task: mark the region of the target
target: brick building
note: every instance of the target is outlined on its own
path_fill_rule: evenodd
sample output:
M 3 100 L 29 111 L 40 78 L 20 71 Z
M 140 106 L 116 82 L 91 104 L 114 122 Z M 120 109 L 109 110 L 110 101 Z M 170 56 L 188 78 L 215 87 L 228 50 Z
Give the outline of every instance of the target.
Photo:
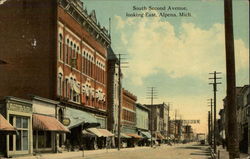
M 88 13 L 82 1 L 78 0 L 12 0 L 7 1 L 0 5 L 0 45 L 1 49 L 0 54 L 0 74 L 5 76 L 0 77 L 0 97 L 9 96 L 13 96 L 21 98 L 29 99 L 29 95 L 35 95 L 52 100 L 59 101 L 59 105 L 65 108 L 73 108 L 82 112 L 86 112 L 95 116 L 102 129 L 107 127 L 107 104 L 106 100 L 107 88 L 107 49 L 110 44 L 110 36 L 107 30 L 98 23 L 94 10 Z M 69 109 L 64 109 L 60 111 L 63 117 Z
M 128 91 L 124 89 L 122 89 L 122 108 L 121 125 L 122 129 L 121 132 L 128 133 L 135 133 L 136 135 L 136 105 L 137 97 Z
M 115 134 L 117 134 L 118 130 L 118 113 L 119 99 L 119 95 L 121 95 L 121 91 L 119 94 L 119 70 L 118 66 L 119 64 L 119 60 L 116 56 L 112 48 L 110 46 L 108 49 L 108 69 L 107 74 L 108 72 L 107 79 L 107 95 L 108 113 L 108 130 L 109 130 Z
M 151 129 L 151 121 L 152 123 L 152 127 L 153 133 L 158 140 L 161 140 L 168 136 L 169 120 L 169 106 L 164 103 L 161 104 L 147 105 L 146 105 L 151 111 L 152 115 L 152 119 L 151 120 L 151 115 L 149 116 L 150 118 L 149 126 Z
M 28 94 L 33 94 L 50 99 L 59 100 L 63 103 L 70 104 L 76 107 L 83 108 L 94 113 L 106 116 L 106 77 L 107 48 L 110 43 L 110 37 L 106 29 L 99 24 L 96 19 L 95 10 L 88 14 L 81 1 L 77 0 L 70 1 L 66 0 L 60 0 L 56 1 L 52 0 L 34 0 L 30 1 L 24 0 L 22 1 L 14 0 L 6 2 L 0 6 L 2 19 L 0 22 L 1 34 L 0 43 L 1 47 L 0 58 L 6 64 L 2 64 L 0 68 L 0 74 L 4 74 L 4 77 L 0 79 L 0 96 L 8 96 L 8 95 L 26 98 Z

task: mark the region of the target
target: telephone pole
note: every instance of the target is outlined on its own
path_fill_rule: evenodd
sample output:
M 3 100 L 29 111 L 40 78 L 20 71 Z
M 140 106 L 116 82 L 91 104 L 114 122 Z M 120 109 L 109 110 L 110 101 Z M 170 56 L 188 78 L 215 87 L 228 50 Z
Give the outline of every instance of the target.
M 224 0 L 224 10 L 225 30 L 225 40 L 226 60 L 226 68 L 227 88 L 227 111 L 226 116 L 228 120 L 228 137 L 227 142 L 228 140 L 228 145 L 229 155 L 230 159 L 239 158 L 239 143 L 238 145 L 239 139 L 238 133 L 237 118 L 236 97 L 236 89 L 235 68 L 235 64 L 234 45 L 233 24 L 233 17 L 232 0 Z
M 213 132 L 214 138 L 214 146 L 213 144 L 214 148 L 213 146 L 214 150 L 214 152 L 215 154 L 217 150 L 216 147 L 216 137 L 217 139 L 216 134 L 217 125 L 216 121 L 217 123 L 216 118 L 216 96 L 217 88 L 217 84 L 221 84 L 221 82 L 217 82 L 218 79 L 222 79 L 221 78 L 216 76 L 219 74 L 221 74 L 221 72 L 218 72 L 214 71 L 213 73 L 209 73 L 209 74 L 213 74 L 213 77 L 208 79 L 213 80 L 213 83 L 208 83 L 213 85 L 214 99 L 214 134 Z
M 210 111 L 208 111 L 208 135 L 209 133 L 208 138 L 210 146 L 211 144 L 211 124 L 210 123 L 211 121 L 210 116 L 211 118 Z
M 210 138 L 210 145 L 212 148 L 214 135 L 213 126 L 213 100 L 211 97 L 209 100 L 208 98 L 210 109 L 211 107 L 210 114 L 210 133 L 211 131 Z
M 117 134 L 118 140 L 118 150 L 120 150 L 121 138 L 121 115 L 122 107 L 121 109 L 122 105 L 121 107 L 122 103 L 122 91 L 121 76 L 122 76 L 121 69 L 121 64 L 122 64 L 121 60 L 124 58 L 120 58 L 122 57 L 120 56 L 125 54 L 118 54 L 118 77 L 119 93 L 119 98 L 118 113 L 118 136 Z M 122 68 L 127 68 L 125 65 L 125 67 L 123 66 Z M 127 62 L 122 62 L 124 63 L 128 64 L 127 63 Z
M 150 123 L 151 137 L 151 147 L 153 147 L 153 130 L 154 132 L 153 127 L 153 120 L 154 122 L 153 117 L 154 117 L 153 114 L 153 102 L 155 98 L 156 100 L 157 95 L 156 88 L 154 87 L 149 87 L 149 90 L 147 92 L 148 99 L 152 100 L 151 101 L 150 112 Z

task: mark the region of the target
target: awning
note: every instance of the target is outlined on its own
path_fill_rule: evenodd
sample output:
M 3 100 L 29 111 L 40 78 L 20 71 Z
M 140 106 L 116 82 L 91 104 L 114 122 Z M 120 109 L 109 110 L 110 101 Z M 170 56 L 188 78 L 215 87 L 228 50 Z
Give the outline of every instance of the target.
M 103 136 L 101 132 L 96 128 L 89 128 L 86 130 L 94 134 L 98 137 L 102 137 Z
M 109 131 L 106 129 L 98 129 L 103 135 L 105 137 L 110 137 L 115 135 L 113 134 Z
M 161 133 L 157 133 L 157 139 L 160 140 L 164 139 L 164 136 L 161 135 Z
M 92 133 L 87 131 L 88 130 L 83 130 L 82 133 L 83 137 L 95 137 L 96 135 Z
M 13 127 L 0 113 L 0 133 L 6 133 L 7 134 L 12 133 L 16 133 L 16 131 L 15 127 Z
M 55 117 L 45 116 L 46 115 L 33 114 L 33 129 L 36 130 L 50 131 L 63 132 L 70 132 L 67 128 L 62 125 Z
M 145 131 L 141 131 L 142 136 L 145 138 L 151 138 L 151 134 L 150 133 Z
M 110 137 L 115 135 L 113 134 L 106 129 L 91 128 L 86 129 L 88 130 L 83 130 L 83 132 L 81 133 L 85 134 L 83 133 L 88 134 L 86 132 L 92 133 L 93 134 L 97 136 L 98 137 Z
M 131 133 L 129 134 L 125 134 L 133 138 L 139 138 L 137 139 L 141 138 L 142 138 L 142 137 L 136 134 Z
M 83 111 L 71 108 L 67 108 L 66 111 L 65 116 L 69 118 L 70 119 L 70 123 L 69 126 L 66 126 L 70 129 L 71 129 L 78 126 L 82 124 L 83 124 L 85 129 L 86 128 L 96 127 L 100 125 L 100 123 L 98 123 L 96 118 L 91 114 Z
M 131 138 L 131 136 L 129 136 L 123 133 L 120 133 L 120 137 L 123 138 Z

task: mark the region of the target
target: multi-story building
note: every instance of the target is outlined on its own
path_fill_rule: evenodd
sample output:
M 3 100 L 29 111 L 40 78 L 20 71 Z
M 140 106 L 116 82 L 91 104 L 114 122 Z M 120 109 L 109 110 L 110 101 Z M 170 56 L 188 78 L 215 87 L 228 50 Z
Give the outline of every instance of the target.
M 142 136 L 144 138 L 140 141 L 139 145 L 143 145 L 147 144 L 148 146 L 149 142 L 149 139 L 151 139 L 151 131 L 149 129 L 149 119 L 150 111 L 147 107 L 142 105 L 138 103 L 136 105 L 136 126 L 138 135 Z
M 250 89 L 249 85 L 246 85 L 242 87 L 236 87 L 236 96 L 237 116 L 237 121 L 239 136 L 239 147 L 240 151 L 247 153 L 248 152 L 249 154 L 250 150 L 250 141 L 249 137 L 250 121 L 249 113 L 250 105 Z M 224 111 L 221 119 L 224 119 L 222 120 L 223 126 L 225 127 L 225 131 L 226 141 L 228 137 L 228 131 L 230 131 L 230 127 L 228 126 L 227 111 L 228 104 L 227 103 L 227 98 L 226 96 L 223 100 L 224 104 Z
M 81 0 L 21 0 L 6 1 L 0 5 L 0 13 L 1 17 L 0 24 L 0 45 L 1 49 L 0 54 L 0 74 L 5 76 L 0 78 L 0 97 L 9 96 L 13 96 L 28 99 L 30 94 L 35 95 L 52 100 L 59 101 L 59 105 L 66 108 L 62 115 L 64 117 L 67 112 L 72 110 L 67 108 L 73 108 L 79 112 L 73 114 L 83 114 L 84 111 L 95 116 L 101 128 L 107 128 L 107 50 L 110 44 L 110 36 L 107 30 L 98 23 L 94 9 L 89 14 Z M 87 120 L 86 117 L 81 120 Z
M 123 88 L 122 91 L 122 105 L 121 128 L 121 132 L 128 134 L 137 134 L 136 129 L 136 105 L 137 97 L 128 91 Z
M 148 105 L 146 105 L 150 110 L 152 114 L 152 120 L 150 114 L 150 120 L 149 125 L 151 129 L 151 122 L 152 124 L 152 129 L 155 135 L 159 140 L 163 139 L 168 136 L 168 132 L 169 118 L 169 106 L 164 103 L 160 104 Z
M 107 91 L 108 117 L 108 130 L 109 130 L 115 134 L 117 134 L 118 130 L 118 111 L 119 101 L 119 97 L 121 94 L 121 92 L 119 92 L 119 60 L 116 56 L 112 48 L 110 46 L 108 49 L 108 63 L 107 87 Z

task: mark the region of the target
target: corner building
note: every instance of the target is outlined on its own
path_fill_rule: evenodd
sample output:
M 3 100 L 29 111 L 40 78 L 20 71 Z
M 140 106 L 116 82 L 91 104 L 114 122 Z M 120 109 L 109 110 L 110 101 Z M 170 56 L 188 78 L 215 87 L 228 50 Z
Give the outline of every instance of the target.
M 1 17 L 0 22 L 0 62 L 0 74 L 3 75 L 0 79 L 0 98 L 7 96 L 14 96 L 20 98 L 29 99 L 29 95 L 34 95 L 52 100 L 59 101 L 59 105 L 66 108 L 64 116 L 67 112 L 71 108 L 94 115 L 101 128 L 107 128 L 107 104 L 106 99 L 107 89 L 106 85 L 107 81 L 107 77 L 106 73 L 107 67 L 107 49 L 110 44 L 110 36 L 107 30 L 97 22 L 96 15 L 94 10 L 88 13 L 82 1 L 78 0 L 13 0 L 4 2 L 0 6 L 0 13 Z
M 83 4 L 80 0 L 21 0 L 23 1 L 14 0 L 12 1 L 7 1 L 0 6 L 1 19 L 0 24 L 1 31 L 0 44 L 1 49 L 0 58 L 4 63 L 0 68 L 0 74 L 5 76 L 0 79 L 0 96 L 12 96 L 28 98 L 27 94 L 34 94 L 42 97 L 59 101 L 64 104 L 85 109 L 95 114 L 106 115 L 107 106 L 106 105 L 106 76 L 107 48 L 110 44 L 110 37 L 106 29 L 97 22 L 95 11 L 88 13 Z

